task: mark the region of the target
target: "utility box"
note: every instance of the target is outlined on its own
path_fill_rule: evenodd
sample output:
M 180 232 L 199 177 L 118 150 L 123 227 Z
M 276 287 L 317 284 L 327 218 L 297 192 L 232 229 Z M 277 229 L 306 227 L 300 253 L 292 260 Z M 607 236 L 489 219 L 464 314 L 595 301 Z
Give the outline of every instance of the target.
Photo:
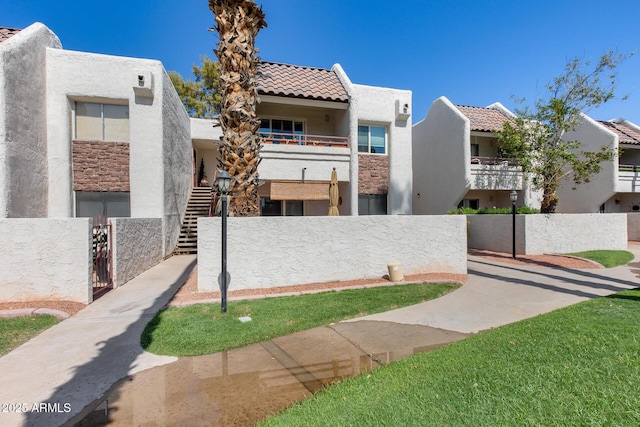
M 404 278 L 402 266 L 400 262 L 393 262 L 388 264 L 388 271 L 389 277 L 392 282 L 395 282 L 402 281 Z

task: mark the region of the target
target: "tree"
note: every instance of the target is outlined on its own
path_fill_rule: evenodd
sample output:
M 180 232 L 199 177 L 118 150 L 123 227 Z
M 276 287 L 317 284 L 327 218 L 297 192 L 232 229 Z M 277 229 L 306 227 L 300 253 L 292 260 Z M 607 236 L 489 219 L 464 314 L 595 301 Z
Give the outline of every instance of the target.
M 206 56 L 201 56 L 201 66 L 193 65 L 192 70 L 195 79 L 184 80 L 182 76 L 177 72 L 173 71 L 169 72 L 169 76 L 186 110 L 191 117 L 211 119 L 215 117 L 219 110 L 221 102 L 219 72 L 219 68 L 218 63 L 213 61 Z
M 230 194 L 230 216 L 260 216 L 260 208 L 258 171 L 260 143 L 258 132 L 260 122 L 256 114 L 256 106 L 258 99 L 255 81 L 256 67 L 259 60 L 256 56 L 255 39 L 260 29 L 267 26 L 262 8 L 257 6 L 253 0 L 209 0 L 209 6 L 215 16 L 216 30 L 219 35 L 219 42 L 215 53 L 219 61 L 222 102 L 218 119 L 223 135 L 220 146 L 219 169 L 225 169 L 233 177 Z
M 528 107 L 516 110 L 516 118 L 512 123 L 505 122 L 502 130 L 498 134 L 498 147 L 500 156 L 519 159 L 524 173 L 529 176 L 535 189 L 542 190 L 543 197 L 540 209 L 542 213 L 554 213 L 558 202 L 557 191 L 561 182 L 566 179 L 572 179 L 575 186 L 589 181 L 591 176 L 600 172 L 601 162 L 613 159 L 617 153 L 604 147 L 594 152 L 582 151 L 580 141 L 568 139 L 566 134 L 575 130 L 580 123 L 580 115 L 609 101 L 616 98 L 617 67 L 630 56 L 609 51 L 603 55 L 595 65 L 575 57 L 566 64 L 564 74 L 555 78 L 545 88 L 549 97 L 536 99 L 531 112 Z M 525 100 L 519 100 L 521 106 Z

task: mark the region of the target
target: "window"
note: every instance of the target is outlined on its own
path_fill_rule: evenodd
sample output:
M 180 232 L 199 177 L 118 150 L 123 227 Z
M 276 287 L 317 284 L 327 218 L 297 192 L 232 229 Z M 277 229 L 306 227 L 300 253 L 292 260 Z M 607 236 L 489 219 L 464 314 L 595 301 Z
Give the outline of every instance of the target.
M 479 156 L 479 144 L 475 143 L 476 144 L 472 143 L 471 146 L 471 155 L 472 157 L 476 157 Z
M 303 216 L 303 201 L 287 201 L 273 200 L 263 197 L 261 200 L 261 216 L 282 216 L 284 211 L 286 216 Z
M 370 195 L 362 194 L 358 196 L 358 211 L 359 215 L 387 215 L 387 195 Z
M 458 204 L 457 208 L 459 209 L 464 207 L 465 208 L 475 209 L 475 210 L 479 209 L 479 199 L 464 199 Z
M 129 142 L 129 107 L 126 105 L 117 105 L 94 103 L 76 102 L 75 121 L 75 140 L 92 141 Z
M 294 135 L 302 135 L 304 132 L 304 125 L 302 121 L 283 119 L 261 119 L 260 130 L 260 136 L 264 138 L 272 137 L 288 139 L 292 139 Z
M 364 126 L 360 125 L 358 128 L 358 152 L 368 153 L 386 154 L 386 128 L 379 126 Z
M 129 192 L 100 192 L 76 191 L 76 217 L 95 217 L 99 216 L 110 217 L 130 217 L 130 196 Z

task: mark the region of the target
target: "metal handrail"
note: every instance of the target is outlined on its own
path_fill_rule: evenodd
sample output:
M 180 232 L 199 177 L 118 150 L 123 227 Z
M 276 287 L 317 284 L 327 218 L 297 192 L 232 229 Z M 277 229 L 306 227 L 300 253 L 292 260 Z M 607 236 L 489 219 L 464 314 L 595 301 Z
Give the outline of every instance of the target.
M 621 164 L 618 166 L 618 170 L 622 172 L 633 172 L 635 173 L 639 171 L 640 169 L 640 165 L 625 165 Z
M 512 158 L 489 157 L 481 156 L 471 156 L 471 164 L 484 165 L 489 165 L 516 166 L 520 166 L 519 160 Z
M 295 145 L 316 146 L 339 147 L 349 147 L 349 138 L 347 137 L 322 135 L 287 133 L 273 132 L 265 133 L 261 132 L 259 135 L 263 144 L 282 144 Z

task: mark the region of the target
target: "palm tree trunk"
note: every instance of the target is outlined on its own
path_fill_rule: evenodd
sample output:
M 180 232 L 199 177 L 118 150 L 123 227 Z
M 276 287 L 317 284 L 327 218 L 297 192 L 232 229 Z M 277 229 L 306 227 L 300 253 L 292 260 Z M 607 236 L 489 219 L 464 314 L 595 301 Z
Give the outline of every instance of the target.
M 218 163 L 219 168 L 224 169 L 234 178 L 230 193 L 229 216 L 260 216 L 260 202 L 258 194 L 258 172 L 260 141 L 257 135 L 260 123 L 256 115 L 256 106 L 258 99 L 255 83 L 256 65 L 259 60 L 256 56 L 255 38 L 260 30 L 267 25 L 261 8 L 251 0 L 209 0 L 209 7 L 215 15 L 216 30 L 219 34 L 219 42 L 215 53 L 219 61 L 222 103 L 218 120 L 223 132 Z

